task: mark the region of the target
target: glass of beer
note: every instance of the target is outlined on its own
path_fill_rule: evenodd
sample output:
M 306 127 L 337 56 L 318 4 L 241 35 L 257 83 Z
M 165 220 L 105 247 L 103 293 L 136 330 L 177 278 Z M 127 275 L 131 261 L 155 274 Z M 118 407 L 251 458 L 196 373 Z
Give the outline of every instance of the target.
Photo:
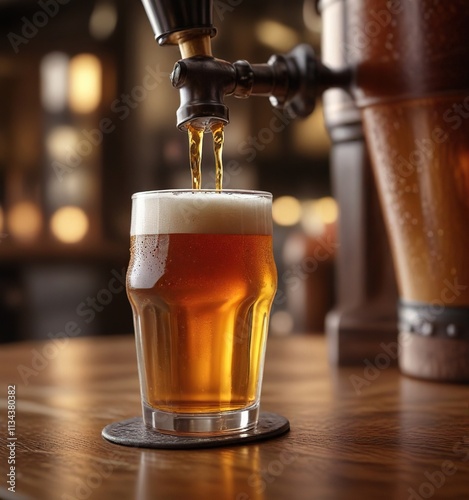
M 277 277 L 272 248 L 271 194 L 265 192 L 233 190 L 168 190 L 136 193 L 132 198 L 131 253 L 127 277 L 127 292 L 133 311 L 144 423 L 162 433 L 197 436 L 240 433 L 255 427 L 258 420 L 259 403 L 270 308 L 276 289 Z

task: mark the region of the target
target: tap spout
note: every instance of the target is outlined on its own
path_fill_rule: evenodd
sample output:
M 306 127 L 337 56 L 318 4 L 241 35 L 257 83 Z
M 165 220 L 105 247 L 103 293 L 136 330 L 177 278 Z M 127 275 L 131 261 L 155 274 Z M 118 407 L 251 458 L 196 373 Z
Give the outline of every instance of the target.
M 214 122 L 221 122 L 225 124 L 229 122 L 229 111 L 224 102 L 224 97 L 233 93 L 236 83 L 236 71 L 233 65 L 228 62 L 208 56 L 195 56 L 178 61 L 175 66 L 171 75 L 172 85 L 180 90 L 180 106 L 177 111 L 177 124 L 180 129 L 185 129 L 189 124 L 207 131 Z

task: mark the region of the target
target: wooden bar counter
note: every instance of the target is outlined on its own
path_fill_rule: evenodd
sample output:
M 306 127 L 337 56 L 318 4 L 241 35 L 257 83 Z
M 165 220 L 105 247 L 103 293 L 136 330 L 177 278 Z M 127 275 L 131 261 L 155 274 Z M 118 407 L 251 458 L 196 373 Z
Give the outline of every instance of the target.
M 426 382 L 402 376 L 395 366 L 389 366 L 392 350 L 354 367 L 337 369 L 328 365 L 325 339 L 319 336 L 298 335 L 269 339 L 262 397 L 262 410 L 282 414 L 290 420 L 292 430 L 282 437 L 254 444 L 202 450 L 155 450 L 124 447 L 108 443 L 101 436 L 101 429 L 109 423 L 139 415 L 141 411 L 134 340 L 132 336 L 69 339 L 52 342 L 5 345 L 0 348 L 1 414 L 0 445 L 0 498 L 47 500 L 124 499 L 282 500 L 311 499 L 469 499 L 469 386 Z M 8 491 L 8 457 L 7 398 L 9 385 L 16 385 L 15 493 Z

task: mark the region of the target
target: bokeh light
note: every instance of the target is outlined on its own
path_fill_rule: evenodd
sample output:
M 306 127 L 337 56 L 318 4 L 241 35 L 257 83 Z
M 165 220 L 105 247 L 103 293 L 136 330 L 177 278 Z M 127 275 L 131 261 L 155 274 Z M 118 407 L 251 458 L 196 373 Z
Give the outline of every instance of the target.
M 331 224 L 335 223 L 338 217 L 338 207 L 337 203 L 335 199 L 331 197 L 326 197 L 318 199 L 315 203 L 315 208 L 320 218 L 324 224 Z
M 21 201 L 23 202 L 18 202 L 11 207 L 7 213 L 7 225 L 9 233 L 16 239 L 22 241 L 30 241 L 36 239 L 41 231 L 42 227 L 42 216 L 40 208 L 35 203 L 28 201 Z
M 68 81 L 69 57 L 64 53 L 55 51 L 50 53 L 43 57 L 40 64 L 41 86 L 41 101 L 45 110 L 51 113 L 59 113 L 64 111 L 67 105 L 68 93 Z
M 69 100 L 72 111 L 79 113 L 90 113 L 96 110 L 101 100 L 102 88 L 102 70 L 100 60 L 95 56 L 91 54 L 79 54 L 71 59 L 70 64 L 69 89 Z
M 67 162 L 67 155 L 74 153 L 79 139 L 79 135 L 77 129 L 71 126 L 63 125 L 53 127 L 47 135 L 45 140 L 46 144 L 46 148 L 51 158 L 58 161 L 63 162 Z
M 279 51 L 286 51 L 295 45 L 299 43 L 299 37 L 296 31 L 284 24 L 277 21 L 267 19 L 262 21 L 261 21 L 256 25 L 255 32 L 259 41 L 272 49 Z
M 282 196 L 274 200 L 272 208 L 272 216 L 275 223 L 282 226 L 291 226 L 296 224 L 300 221 L 301 215 L 301 205 L 298 199 L 294 197 L 290 196 Z
M 89 227 L 89 219 L 83 209 L 75 206 L 65 206 L 57 210 L 51 217 L 50 226 L 52 234 L 60 241 L 64 243 L 76 243 L 82 240 L 87 234 Z
M 115 30 L 117 23 L 117 10 L 115 4 L 110 1 L 101 1 L 96 4 L 90 17 L 89 28 L 90 34 L 96 39 L 103 40 L 109 37 Z
M 322 234 L 327 226 L 335 223 L 338 217 L 338 205 L 335 199 L 331 197 L 325 197 L 315 200 L 307 200 L 302 203 L 301 225 L 306 234 L 312 237 L 318 236 Z

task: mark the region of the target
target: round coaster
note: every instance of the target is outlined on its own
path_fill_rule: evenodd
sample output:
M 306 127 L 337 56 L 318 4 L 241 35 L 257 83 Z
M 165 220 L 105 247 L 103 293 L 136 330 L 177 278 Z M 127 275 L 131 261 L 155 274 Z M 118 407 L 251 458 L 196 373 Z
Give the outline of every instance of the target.
M 237 435 L 221 435 L 210 437 L 176 436 L 161 433 L 144 426 L 142 417 L 136 417 L 107 425 L 102 431 L 102 436 L 110 442 L 120 445 L 147 448 L 170 449 L 184 449 L 207 448 L 231 445 L 239 445 L 257 441 L 264 440 L 279 436 L 289 431 L 290 427 L 289 421 L 284 417 L 273 413 L 261 412 L 259 418 L 258 425 L 253 429 Z

